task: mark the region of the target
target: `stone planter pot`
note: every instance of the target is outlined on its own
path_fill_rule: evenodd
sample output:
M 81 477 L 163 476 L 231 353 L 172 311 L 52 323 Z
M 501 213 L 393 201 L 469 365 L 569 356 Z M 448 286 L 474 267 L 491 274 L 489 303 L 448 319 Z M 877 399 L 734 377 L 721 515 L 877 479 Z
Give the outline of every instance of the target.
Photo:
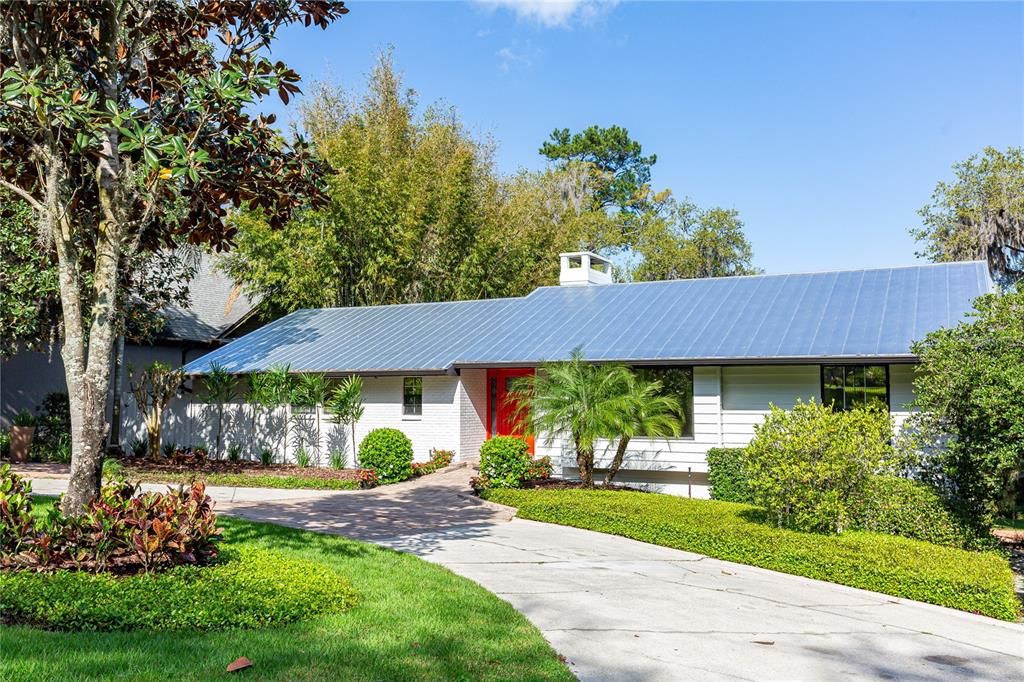
M 10 458 L 12 462 L 27 462 L 30 448 L 36 427 L 34 426 L 12 426 L 10 430 L 11 441 L 10 442 Z

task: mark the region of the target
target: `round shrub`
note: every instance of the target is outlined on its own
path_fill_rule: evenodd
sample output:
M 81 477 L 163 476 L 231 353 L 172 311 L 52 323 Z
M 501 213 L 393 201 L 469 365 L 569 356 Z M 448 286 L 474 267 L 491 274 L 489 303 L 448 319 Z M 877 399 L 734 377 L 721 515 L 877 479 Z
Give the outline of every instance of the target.
M 488 487 L 501 488 L 516 488 L 520 486 L 530 467 L 531 461 L 527 443 L 522 439 L 511 436 L 498 436 L 485 441 L 480 450 L 480 470 L 482 477 L 486 478 Z
M 222 552 L 223 562 L 205 567 L 179 566 L 160 573 L 116 577 L 108 573 L 95 574 L 63 570 L 52 573 L 0 572 L 0 609 L 6 621 L 65 631 L 98 630 L 210 630 L 264 627 L 346 610 L 355 603 L 355 592 L 344 577 L 319 562 L 290 558 L 269 550 L 246 548 Z
M 360 467 L 374 470 L 381 485 L 410 479 L 413 475 L 413 452 L 411 440 L 398 429 L 380 428 L 372 431 L 362 440 L 358 453 Z
M 906 537 L 958 548 L 976 548 L 980 543 L 947 509 L 935 491 L 920 482 L 894 476 L 872 476 L 869 480 L 860 503 L 854 513 L 854 526 L 863 530 Z

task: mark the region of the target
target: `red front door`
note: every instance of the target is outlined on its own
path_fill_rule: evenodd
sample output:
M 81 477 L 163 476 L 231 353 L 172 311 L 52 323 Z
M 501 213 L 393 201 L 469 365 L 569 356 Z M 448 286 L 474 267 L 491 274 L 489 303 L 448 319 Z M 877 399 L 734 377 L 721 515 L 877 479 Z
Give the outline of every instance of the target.
M 534 440 L 532 436 L 527 436 L 519 426 L 515 415 L 516 406 L 507 399 L 513 380 L 518 377 L 534 375 L 534 368 L 516 368 L 514 369 L 491 369 L 487 371 L 487 387 L 488 391 L 487 410 L 487 438 L 507 435 L 525 437 L 529 446 L 530 453 L 534 453 Z

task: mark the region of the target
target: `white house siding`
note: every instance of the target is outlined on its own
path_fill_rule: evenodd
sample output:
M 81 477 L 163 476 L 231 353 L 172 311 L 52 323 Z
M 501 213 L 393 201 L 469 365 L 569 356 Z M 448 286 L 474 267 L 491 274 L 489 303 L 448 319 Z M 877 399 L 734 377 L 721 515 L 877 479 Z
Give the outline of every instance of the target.
M 466 369 L 461 372 L 458 395 L 459 405 L 459 446 L 455 453 L 458 460 L 474 459 L 478 457 L 480 448 L 486 437 L 485 427 L 487 398 L 486 369 Z
M 728 447 L 741 447 L 747 444 L 754 435 L 754 425 L 762 423 L 772 404 L 784 409 L 791 409 L 798 400 L 820 399 L 820 365 L 765 365 L 761 366 L 722 366 L 722 412 L 723 432 L 722 445 Z
M 916 365 L 910 364 L 890 365 L 889 372 L 890 394 L 890 409 L 897 429 L 901 428 L 903 423 L 911 411 L 910 405 L 914 400 L 913 381 Z
M 357 438 L 361 440 L 366 433 L 375 428 L 391 427 L 399 429 L 412 440 L 416 461 L 426 461 L 432 448 L 451 450 L 458 452 L 460 448 L 460 404 L 457 396 L 459 389 L 459 376 L 424 376 L 422 417 L 407 417 L 402 415 L 403 377 L 398 376 L 364 377 L 364 393 L 365 413 L 357 428 Z

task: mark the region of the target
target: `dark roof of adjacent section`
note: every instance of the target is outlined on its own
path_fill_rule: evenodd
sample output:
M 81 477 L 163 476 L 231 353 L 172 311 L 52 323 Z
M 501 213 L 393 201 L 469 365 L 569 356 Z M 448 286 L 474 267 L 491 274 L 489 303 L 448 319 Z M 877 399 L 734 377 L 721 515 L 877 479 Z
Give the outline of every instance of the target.
M 216 268 L 216 255 L 203 254 L 196 276 L 189 284 L 190 305 L 186 308 L 175 304 L 169 306 L 161 313 L 167 322 L 157 338 L 165 340 L 205 343 L 215 343 L 254 310 L 254 303 L 231 279 Z
M 523 365 L 565 359 L 578 346 L 588 360 L 661 363 L 813 362 L 868 359 L 913 360 L 911 345 L 930 331 L 962 321 L 975 297 L 994 290 L 984 262 L 963 262 L 890 268 L 571 287 L 543 287 L 522 298 L 296 311 L 187 365 L 186 372 L 202 375 L 215 362 L 236 373 L 260 372 L 276 365 L 288 365 L 293 372 L 358 373 L 450 372 L 461 367 Z

